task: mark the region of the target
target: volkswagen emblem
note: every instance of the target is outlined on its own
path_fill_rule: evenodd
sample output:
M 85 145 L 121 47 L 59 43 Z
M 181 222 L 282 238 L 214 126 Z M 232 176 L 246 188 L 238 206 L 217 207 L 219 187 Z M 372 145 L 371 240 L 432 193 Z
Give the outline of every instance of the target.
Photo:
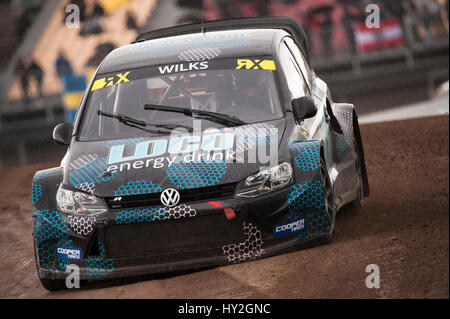
M 161 194 L 160 199 L 163 205 L 167 207 L 172 207 L 176 206 L 179 202 L 180 200 L 180 196 L 179 192 L 176 189 L 171 188 L 164 190 Z

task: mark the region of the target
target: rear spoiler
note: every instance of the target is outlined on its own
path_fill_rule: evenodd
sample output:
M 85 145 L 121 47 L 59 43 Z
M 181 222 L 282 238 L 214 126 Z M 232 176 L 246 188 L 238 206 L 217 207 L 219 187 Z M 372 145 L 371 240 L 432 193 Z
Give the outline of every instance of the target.
M 162 38 L 166 37 L 190 34 L 212 31 L 239 30 L 242 29 L 282 29 L 289 33 L 296 41 L 309 61 L 308 40 L 304 31 L 297 21 L 291 17 L 259 17 L 257 18 L 245 18 L 229 19 L 210 21 L 202 23 L 198 23 L 184 24 L 147 32 L 140 34 L 133 43 Z

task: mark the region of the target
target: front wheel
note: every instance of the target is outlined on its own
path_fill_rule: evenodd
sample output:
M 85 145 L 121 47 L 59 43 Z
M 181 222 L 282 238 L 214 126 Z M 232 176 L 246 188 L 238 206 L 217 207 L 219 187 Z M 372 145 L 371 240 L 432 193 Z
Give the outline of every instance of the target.
M 335 207 L 334 202 L 333 192 L 331 183 L 324 159 L 322 157 L 321 162 L 321 174 L 322 182 L 324 190 L 324 199 L 327 213 L 329 217 L 330 223 L 330 229 L 329 233 L 320 237 L 320 241 L 325 244 L 331 243 L 334 234 L 335 222 L 336 211 Z
M 47 290 L 52 291 L 58 291 L 62 290 L 67 289 L 66 285 L 65 280 L 57 279 L 48 279 L 40 278 L 41 283 L 43 287 Z

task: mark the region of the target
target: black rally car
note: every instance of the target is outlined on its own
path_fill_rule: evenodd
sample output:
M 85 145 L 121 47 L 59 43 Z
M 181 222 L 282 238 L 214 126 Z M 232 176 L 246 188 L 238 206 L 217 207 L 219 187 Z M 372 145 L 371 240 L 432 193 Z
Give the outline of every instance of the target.
M 112 51 L 99 66 L 80 105 L 74 124 L 60 123 L 53 132 L 55 142 L 69 146 L 60 166 L 37 172 L 33 181 L 32 192 L 35 253 L 39 276 L 44 287 L 51 290 L 65 288 L 66 268 L 70 264 L 79 266 L 81 279 L 102 279 L 243 262 L 283 252 L 303 242 L 315 239 L 329 241 L 333 233 L 336 213 L 343 205 L 353 202 L 360 203 L 369 191 L 357 116 L 353 105 L 334 103 L 326 84 L 315 73 L 309 61 L 305 35 L 294 19 L 273 17 L 219 21 L 168 28 L 140 35 L 134 43 Z

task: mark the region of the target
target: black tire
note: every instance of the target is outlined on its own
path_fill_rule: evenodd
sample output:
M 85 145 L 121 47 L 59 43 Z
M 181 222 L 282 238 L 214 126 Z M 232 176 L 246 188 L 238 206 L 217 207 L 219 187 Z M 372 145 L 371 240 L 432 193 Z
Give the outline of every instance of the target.
M 325 203 L 327 212 L 330 218 L 331 228 L 329 234 L 321 236 L 318 241 L 323 244 L 327 244 L 331 243 L 334 233 L 335 223 L 336 211 L 335 207 L 334 202 L 333 192 L 331 183 L 324 159 L 322 157 L 320 166 L 323 186 L 324 186 L 325 198 Z
M 356 195 L 356 199 L 354 202 L 355 206 L 359 208 L 363 206 L 364 192 L 363 179 L 361 161 L 360 156 L 356 142 L 354 142 L 355 154 L 356 152 L 355 165 L 356 173 L 358 180 L 358 187 Z
M 58 291 L 67 289 L 65 282 L 65 280 L 57 279 L 50 279 L 40 278 L 41 283 L 44 288 L 49 291 Z

